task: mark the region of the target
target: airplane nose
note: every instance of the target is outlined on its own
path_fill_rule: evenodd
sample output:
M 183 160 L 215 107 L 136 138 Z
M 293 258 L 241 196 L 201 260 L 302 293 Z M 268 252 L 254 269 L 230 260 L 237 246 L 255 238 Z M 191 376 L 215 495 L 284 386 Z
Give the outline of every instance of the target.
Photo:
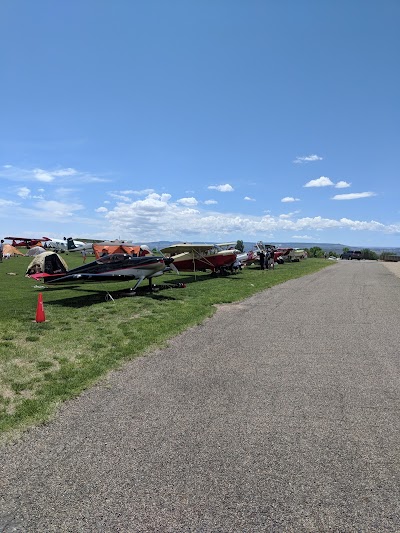
M 171 269 L 175 271 L 175 273 L 179 274 L 179 272 L 177 268 L 173 263 L 174 259 L 173 257 L 168 257 L 170 258 L 164 258 L 164 260 L 166 267 Z

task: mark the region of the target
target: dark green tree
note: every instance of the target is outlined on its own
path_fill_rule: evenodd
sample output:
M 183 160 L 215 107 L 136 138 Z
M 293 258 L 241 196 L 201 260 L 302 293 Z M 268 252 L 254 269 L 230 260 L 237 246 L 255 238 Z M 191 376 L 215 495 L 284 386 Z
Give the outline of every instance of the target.
M 373 251 L 369 249 L 364 249 L 363 248 L 362 253 L 364 259 L 369 259 L 376 260 L 378 259 L 378 255 Z
M 243 240 L 237 240 L 236 247 L 240 252 L 244 252 L 244 245 Z
M 324 252 L 322 248 L 315 246 L 316 247 L 311 247 L 309 250 L 309 254 L 310 256 L 315 258 L 319 258 L 324 256 Z

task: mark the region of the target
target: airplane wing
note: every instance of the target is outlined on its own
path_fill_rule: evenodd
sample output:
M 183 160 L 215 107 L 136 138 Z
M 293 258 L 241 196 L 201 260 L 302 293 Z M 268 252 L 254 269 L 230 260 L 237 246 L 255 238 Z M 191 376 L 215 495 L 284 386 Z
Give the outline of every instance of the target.
M 174 253 L 195 252 L 200 253 L 205 252 L 215 247 L 213 244 L 199 244 L 183 243 L 175 244 L 164 248 L 160 250 L 163 253 Z
M 47 237 L 30 238 L 20 237 L 4 237 L 4 239 L 9 240 L 28 241 L 42 241 L 42 242 L 46 241 L 50 241 L 51 239 Z

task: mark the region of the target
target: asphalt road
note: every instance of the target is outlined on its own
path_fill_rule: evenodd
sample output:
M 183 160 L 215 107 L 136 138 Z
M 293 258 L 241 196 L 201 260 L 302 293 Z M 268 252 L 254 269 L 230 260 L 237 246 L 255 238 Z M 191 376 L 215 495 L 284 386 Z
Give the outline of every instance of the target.
M 400 373 L 400 331 L 399 327 L 400 279 L 376 262 L 341 262 L 318 273 L 277 286 L 237 304 L 221 307 L 214 317 L 171 341 L 169 347 L 133 361 L 79 398 L 64 405 L 50 424 L 29 431 L 18 442 L 0 449 L 0 531 L 37 532 L 328 532 L 400 532 L 400 466 L 399 443 Z

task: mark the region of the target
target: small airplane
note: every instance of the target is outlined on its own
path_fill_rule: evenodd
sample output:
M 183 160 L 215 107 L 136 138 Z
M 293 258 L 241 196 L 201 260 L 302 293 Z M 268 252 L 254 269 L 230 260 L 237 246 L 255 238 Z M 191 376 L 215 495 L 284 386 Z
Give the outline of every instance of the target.
M 107 254 L 126 253 L 139 257 L 150 254 L 152 253 L 147 245 L 135 245 L 126 241 L 122 241 L 118 240 L 114 241 L 100 241 L 83 243 L 79 246 L 79 241 L 75 241 L 71 238 L 68 238 L 68 251 L 71 252 L 84 252 L 82 251 L 93 253 L 98 258 L 103 255 Z
M 260 241 L 255 244 L 257 256 L 262 250 L 267 256 L 271 256 L 271 252 L 273 251 L 274 257 L 274 263 L 282 264 L 286 262 L 299 261 L 300 256 L 297 256 L 294 251 L 294 248 L 288 247 L 277 247 L 273 245 L 269 244 L 264 244 Z
M 45 248 L 59 252 L 63 252 L 70 251 L 71 247 L 78 246 L 82 246 L 85 244 L 81 241 L 73 240 L 70 236 L 67 240 L 67 238 L 59 239 L 51 238 L 47 237 L 46 244 Z
M 167 254 L 174 259 L 174 264 L 179 271 L 187 271 L 191 272 L 209 270 L 213 273 L 225 274 L 230 267 L 236 262 L 236 250 L 221 250 L 213 244 L 203 244 L 181 243 L 162 248 L 160 253 Z
M 235 252 L 236 256 L 236 261 L 242 264 L 246 264 L 256 259 L 257 259 L 256 253 L 254 251 L 242 252 L 236 248 L 236 243 L 232 242 L 226 243 L 219 243 L 215 245 L 220 251 L 229 250 Z
M 51 239 L 47 237 L 35 238 L 14 237 L 10 236 L 12 237 L 4 237 L 5 240 L 11 240 L 12 242 L 12 246 L 17 247 L 15 248 L 21 247 L 25 247 L 29 249 L 30 248 L 36 246 L 43 246 L 43 243 L 50 241 Z
M 67 239 L 68 251 L 73 252 L 80 252 L 84 251 L 89 252 L 93 252 L 95 248 L 102 246 L 106 248 L 110 247 L 127 246 L 129 247 L 136 246 L 132 243 L 127 241 L 117 240 L 109 241 L 95 240 L 91 242 L 86 242 L 76 241 L 70 237 Z
M 174 268 L 172 264 L 175 259 L 154 256 L 149 254 L 145 256 L 138 257 L 127 253 L 111 253 L 98 258 L 94 261 L 70 270 L 63 259 L 54 252 L 47 252 L 35 257 L 28 267 L 26 276 L 50 286 L 64 285 L 76 285 L 87 282 L 119 282 L 137 280 L 131 290 L 133 295 L 144 279 L 148 279 L 150 288 L 152 288 L 152 278 L 158 276 Z

